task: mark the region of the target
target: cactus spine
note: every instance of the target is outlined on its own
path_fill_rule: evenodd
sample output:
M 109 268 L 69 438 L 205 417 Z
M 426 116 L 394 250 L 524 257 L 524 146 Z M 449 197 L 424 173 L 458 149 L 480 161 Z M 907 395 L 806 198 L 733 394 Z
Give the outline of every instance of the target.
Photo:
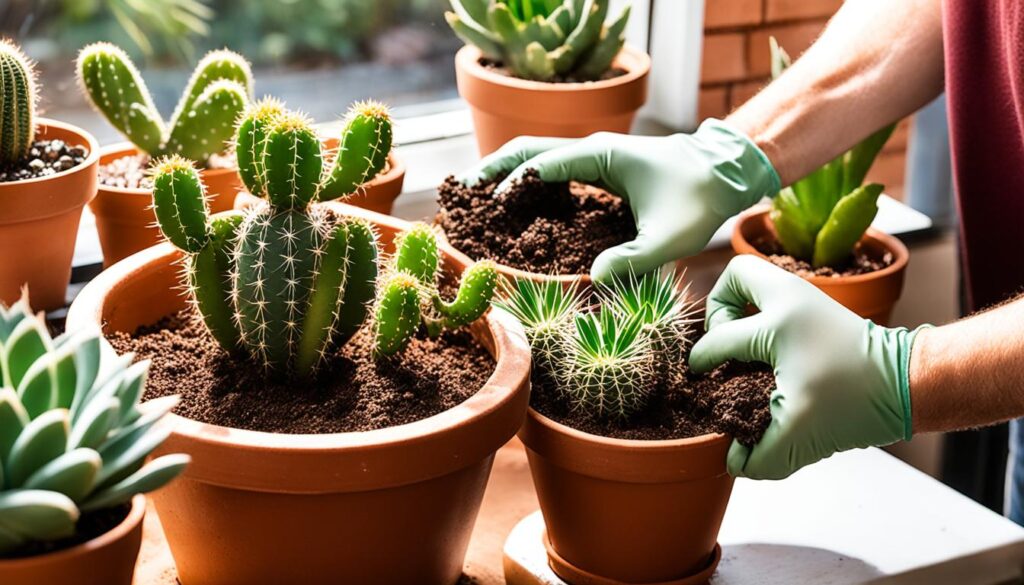
M 26 157 L 35 139 L 35 108 L 38 96 L 35 81 L 35 73 L 32 63 L 14 43 L 0 38 L 0 166 L 11 164 Z
M 94 106 L 114 126 L 142 151 L 153 157 L 175 154 L 204 164 L 211 155 L 223 152 L 234 131 L 234 123 L 246 107 L 252 95 L 252 78 L 249 64 L 238 54 L 225 50 L 211 51 L 197 65 L 169 123 L 163 121 L 139 72 L 123 50 L 108 43 L 94 43 L 82 49 L 77 60 L 78 79 L 86 95 Z
M 596 80 L 607 71 L 624 44 L 624 31 L 631 10 L 628 4 L 616 18 L 605 24 L 609 9 L 609 0 L 449 0 L 454 11 L 446 13 L 446 20 L 453 30 L 464 42 L 477 46 L 486 57 L 502 62 L 518 77 L 549 82 L 559 77 L 569 77 L 579 80 Z
M 478 262 L 464 270 L 454 299 L 447 301 L 441 295 L 438 285 L 439 263 L 440 258 L 435 232 L 429 225 L 419 222 L 397 236 L 395 243 L 396 250 L 380 287 L 375 314 L 377 352 L 382 355 L 392 355 L 405 347 L 422 324 L 430 336 L 437 337 L 445 328 L 454 329 L 467 325 L 482 316 L 489 306 L 497 285 L 498 279 L 494 263 L 489 261 Z
M 238 123 L 235 138 L 240 174 L 249 191 L 267 201 L 242 214 L 210 219 L 198 173 L 191 163 L 175 155 L 154 166 L 154 199 L 159 227 L 171 242 L 187 254 L 187 274 L 194 301 L 212 334 L 225 349 L 245 351 L 268 369 L 311 375 L 333 349 L 347 341 L 361 326 L 372 304 L 377 276 L 377 244 L 372 228 L 360 220 L 336 220 L 316 203 L 352 193 L 359 185 L 345 187 L 333 177 L 374 177 L 381 169 L 391 146 L 390 118 L 381 104 L 360 104 L 350 112 L 341 144 L 346 145 L 328 165 L 319 140 L 305 116 L 287 111 L 277 101 L 266 99 L 254 104 Z

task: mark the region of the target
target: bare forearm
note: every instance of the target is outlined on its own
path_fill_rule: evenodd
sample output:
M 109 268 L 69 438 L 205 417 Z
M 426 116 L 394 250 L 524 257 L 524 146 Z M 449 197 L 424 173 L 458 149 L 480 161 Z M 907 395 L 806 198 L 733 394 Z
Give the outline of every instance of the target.
M 732 114 L 728 121 L 752 138 L 766 153 L 785 186 L 806 175 L 854 145 L 874 131 L 915 111 L 942 92 L 943 77 L 941 0 L 857 0 L 846 2 L 831 21 L 819 40 L 782 76 Z
M 914 342 L 910 364 L 910 385 L 914 432 L 948 431 L 996 423 L 1024 415 L 1024 301 L 1024 297 L 1005 305 L 946 326 L 921 331 Z

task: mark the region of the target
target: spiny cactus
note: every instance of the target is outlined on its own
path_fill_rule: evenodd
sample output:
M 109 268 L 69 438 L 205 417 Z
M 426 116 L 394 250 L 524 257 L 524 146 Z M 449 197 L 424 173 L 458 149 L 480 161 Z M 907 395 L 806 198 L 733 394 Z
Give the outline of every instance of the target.
M 191 163 L 174 155 L 154 165 L 154 201 L 158 224 L 169 241 L 187 254 L 187 276 L 192 298 L 211 333 L 229 351 L 243 350 L 270 370 L 293 370 L 309 376 L 331 351 L 348 340 L 361 326 L 373 301 L 377 270 L 377 243 L 371 225 L 359 220 L 338 220 L 315 203 L 347 195 L 360 187 L 354 181 L 375 176 L 383 167 L 391 145 L 391 120 L 384 106 L 374 103 L 358 104 L 350 111 L 335 160 L 327 161 L 320 142 L 306 117 L 287 111 L 275 100 L 263 100 L 253 105 L 238 124 L 235 139 L 240 175 L 250 192 L 268 202 L 242 213 L 210 218 L 200 177 Z
M 503 63 L 518 77 L 549 82 L 561 76 L 580 80 L 595 80 L 606 72 L 624 44 L 624 30 L 629 17 L 630 7 L 626 6 L 617 18 L 605 25 L 609 7 L 609 0 L 450 0 L 453 11 L 446 13 L 446 20 L 457 35 L 465 42 L 477 46 L 487 58 Z
M 146 463 L 146 458 L 169 435 L 169 429 L 159 423 L 176 404 L 177 397 L 168 397 L 140 404 L 149 362 L 132 363 L 133 355 L 117 356 L 98 331 L 72 332 L 52 340 L 41 318 L 33 315 L 25 298 L 8 309 L 0 305 L 0 474 L 0 556 L 31 542 L 55 540 L 71 536 L 81 513 L 122 505 L 136 494 L 158 489 L 178 475 L 190 460 L 187 455 L 166 455 Z
M 561 353 L 563 339 L 575 316 L 579 312 L 581 303 L 578 290 L 578 282 L 574 282 L 568 286 L 553 280 L 538 281 L 530 279 L 520 278 L 513 281 L 502 280 L 500 299 L 495 301 L 495 306 L 509 312 L 522 323 L 539 369 L 543 373 L 549 372 L 552 364 Z
M 435 231 L 426 224 L 418 222 L 395 238 L 396 251 L 382 280 L 374 313 L 377 351 L 379 355 L 391 355 L 404 348 L 422 324 L 430 336 L 436 337 L 446 328 L 453 329 L 468 325 L 482 316 L 489 306 L 497 285 L 498 276 L 494 263 L 489 261 L 477 262 L 464 270 L 454 299 L 449 302 L 442 297 L 438 287 L 439 265 L 440 258 Z
M 616 277 L 610 285 L 598 285 L 598 297 L 617 314 L 626 317 L 636 316 L 640 318 L 646 333 L 651 340 L 660 364 L 681 360 L 690 343 L 692 325 L 698 321 L 699 307 L 690 297 L 690 283 L 685 281 L 685 272 L 678 274 L 655 272 L 639 278 L 633 272 L 624 278 Z
M 26 157 L 35 139 L 35 106 L 38 100 L 33 64 L 13 42 L 0 38 L 0 166 L 11 164 Z
M 169 122 L 162 119 L 140 74 L 125 52 L 110 43 L 94 43 L 82 49 L 77 60 L 78 79 L 86 95 L 94 106 L 114 126 L 143 152 L 153 157 L 175 154 L 205 164 L 211 155 L 223 152 L 234 131 L 235 122 L 246 107 L 252 95 L 252 77 L 250 67 L 242 56 L 227 50 L 211 51 L 198 63 Z

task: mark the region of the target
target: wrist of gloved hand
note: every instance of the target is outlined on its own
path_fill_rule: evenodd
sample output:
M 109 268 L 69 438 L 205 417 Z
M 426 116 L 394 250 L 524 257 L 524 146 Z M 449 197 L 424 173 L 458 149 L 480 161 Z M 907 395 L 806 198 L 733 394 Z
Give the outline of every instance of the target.
M 710 163 L 716 177 L 732 187 L 731 192 L 732 198 L 720 201 L 716 210 L 723 217 L 730 217 L 746 209 L 760 201 L 764 197 L 774 197 L 781 189 L 780 177 L 764 152 L 748 137 L 726 121 L 708 117 L 693 134 L 696 144 Z

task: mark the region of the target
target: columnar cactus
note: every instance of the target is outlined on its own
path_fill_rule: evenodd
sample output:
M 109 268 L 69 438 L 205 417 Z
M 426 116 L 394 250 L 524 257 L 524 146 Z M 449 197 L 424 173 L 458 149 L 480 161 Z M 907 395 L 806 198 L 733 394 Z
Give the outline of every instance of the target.
M 362 324 L 373 300 L 377 271 L 377 240 L 370 225 L 360 220 L 340 220 L 315 203 L 353 193 L 359 183 L 381 172 L 391 147 L 391 120 L 385 107 L 375 103 L 358 104 L 350 111 L 335 160 L 327 161 L 320 142 L 306 117 L 285 110 L 277 101 L 263 100 L 253 105 L 238 124 L 235 140 L 240 175 L 250 192 L 267 201 L 240 214 L 210 218 L 200 177 L 191 163 L 175 155 L 161 161 L 154 167 L 154 201 L 158 224 L 169 241 L 187 254 L 187 276 L 193 300 L 213 336 L 229 351 L 243 350 L 269 370 L 292 370 L 304 375 L 311 375 L 332 349 L 346 342 Z
M 178 401 L 172 396 L 140 404 L 149 362 L 132 363 L 133 355 L 117 356 L 98 331 L 73 332 L 52 340 L 41 318 L 33 315 L 24 298 L 9 309 L 0 305 L 0 526 L 0 555 L 32 542 L 51 541 L 72 536 L 80 514 L 126 503 L 136 494 L 158 489 L 178 475 L 190 460 L 187 455 L 166 455 L 146 463 L 146 458 L 170 433 L 160 422 Z
M 438 283 L 440 258 L 435 231 L 428 225 L 418 222 L 396 237 L 395 243 L 396 251 L 381 282 L 374 314 L 377 350 L 379 355 L 391 355 L 404 348 L 422 324 L 430 336 L 436 337 L 444 330 L 462 327 L 480 318 L 487 309 L 494 294 L 498 279 L 494 263 L 489 261 L 478 262 L 465 269 L 453 300 L 447 302 L 440 293 Z
M 619 16 L 606 25 L 605 21 L 609 10 L 609 0 L 450 0 L 453 11 L 445 13 L 447 21 L 455 33 L 465 42 L 477 46 L 487 58 L 503 63 L 518 77 L 548 82 L 562 76 L 584 81 L 596 79 L 606 72 L 624 44 L 624 30 L 629 17 L 630 7 L 626 6 Z
M 13 42 L 0 38 L 0 166 L 11 164 L 26 157 L 35 139 L 35 106 L 38 98 L 35 83 L 35 72 L 31 62 Z
M 226 50 L 211 51 L 199 62 L 169 122 L 162 119 L 139 72 L 123 50 L 108 43 L 94 43 L 82 49 L 77 60 L 78 79 L 85 93 L 93 105 L 114 126 L 143 152 L 153 157 L 176 154 L 204 164 L 211 155 L 223 152 L 234 131 L 235 122 L 246 107 L 252 95 L 252 78 L 249 64 L 239 54 Z

